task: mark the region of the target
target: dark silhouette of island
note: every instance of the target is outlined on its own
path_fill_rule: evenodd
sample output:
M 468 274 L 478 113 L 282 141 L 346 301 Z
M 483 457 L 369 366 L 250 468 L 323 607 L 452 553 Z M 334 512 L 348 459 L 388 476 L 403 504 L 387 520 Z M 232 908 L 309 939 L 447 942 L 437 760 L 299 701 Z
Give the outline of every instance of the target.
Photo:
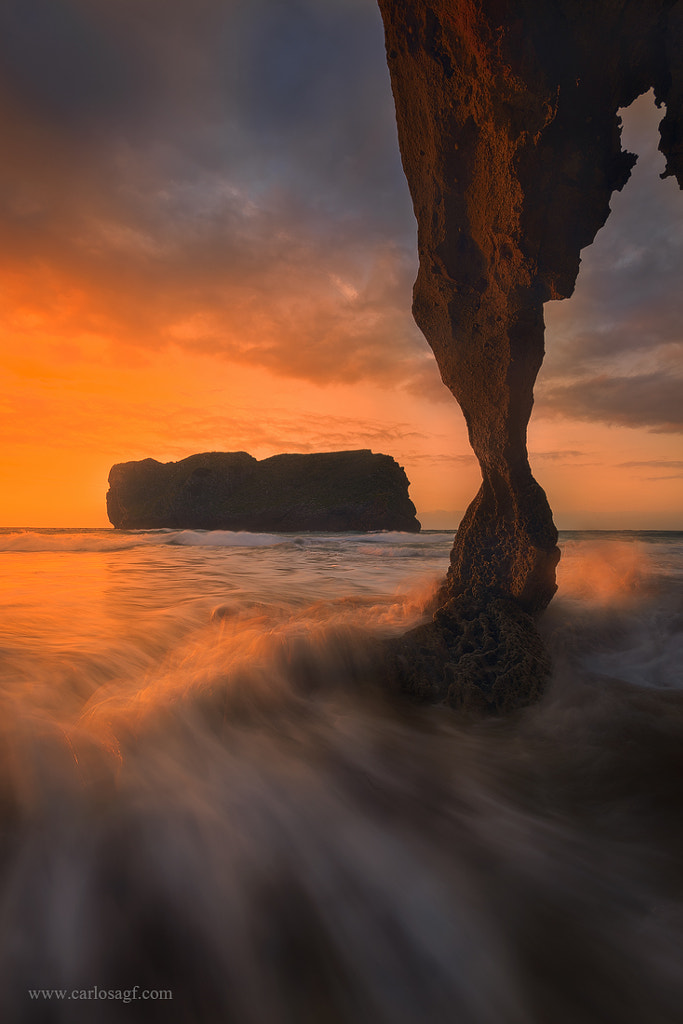
M 152 529 L 161 528 L 272 532 L 297 532 L 394 531 L 419 532 L 420 524 L 408 492 L 409 483 L 405 472 L 391 456 L 364 450 L 307 454 L 281 454 L 259 461 L 245 452 L 211 452 L 193 455 L 177 462 L 161 463 L 151 458 L 114 465 L 110 471 L 106 513 L 114 526 L 120 529 Z

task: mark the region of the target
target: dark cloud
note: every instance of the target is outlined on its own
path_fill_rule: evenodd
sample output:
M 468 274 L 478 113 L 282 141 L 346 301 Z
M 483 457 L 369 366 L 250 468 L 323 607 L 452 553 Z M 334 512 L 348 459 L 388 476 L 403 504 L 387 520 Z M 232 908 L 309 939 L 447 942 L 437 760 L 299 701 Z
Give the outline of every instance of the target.
M 120 345 L 147 348 L 171 343 L 266 367 L 276 373 L 322 382 L 368 379 L 439 399 L 446 396 L 426 345 L 411 319 L 408 305 L 416 268 L 415 228 L 399 157 L 379 12 L 369 0 L 248 0 L 8 0 L 0 12 L 0 122 L 6 156 L 0 171 L 0 224 L 6 243 L 1 257 L 6 272 L 24 264 L 31 305 L 63 336 L 86 330 L 111 336 Z M 65 291 L 79 297 L 65 308 Z
M 185 186 L 186 212 L 194 215 L 207 179 L 218 176 L 261 209 L 269 209 L 273 194 L 298 204 L 332 245 L 339 223 L 363 221 L 365 237 L 412 243 L 415 234 L 398 152 L 380 18 L 371 0 L 9 0 L 0 10 L 0 61 L 5 126 L 16 143 L 25 143 L 23 166 L 37 199 L 51 175 L 36 154 L 61 156 L 57 174 L 99 178 L 100 199 L 126 217 L 160 230 L 166 211 L 152 201 L 168 187 Z M 60 193 L 70 217 L 81 209 L 83 197 L 68 188 Z M 22 145 L 10 148 L 9 171 L 19 171 Z M 60 206 L 58 193 L 50 194 L 50 207 Z
M 35 117 L 49 119 L 73 130 L 83 129 L 92 119 L 114 121 L 119 117 L 123 120 L 146 85 L 143 65 L 129 46 L 109 33 L 86 8 L 56 0 L 5 0 L 0 11 L 0 76 L 5 92 L 21 103 Z
M 626 377 L 600 376 L 543 388 L 537 400 L 538 413 L 547 417 L 560 416 L 629 427 L 646 427 L 655 432 L 683 432 L 683 379 L 674 377 L 663 371 Z
M 621 194 L 612 196 L 612 214 L 592 245 L 583 251 L 581 268 L 574 297 L 568 301 L 546 305 L 548 357 L 538 380 L 536 409 L 541 416 L 559 415 L 665 432 L 680 431 L 683 421 L 682 381 L 683 353 L 683 289 L 680 282 L 683 263 L 683 199 L 673 179 L 662 181 L 663 158 L 658 152 L 658 124 L 664 112 L 656 110 L 651 95 L 639 98 L 624 114 L 623 146 L 640 154 L 632 176 Z

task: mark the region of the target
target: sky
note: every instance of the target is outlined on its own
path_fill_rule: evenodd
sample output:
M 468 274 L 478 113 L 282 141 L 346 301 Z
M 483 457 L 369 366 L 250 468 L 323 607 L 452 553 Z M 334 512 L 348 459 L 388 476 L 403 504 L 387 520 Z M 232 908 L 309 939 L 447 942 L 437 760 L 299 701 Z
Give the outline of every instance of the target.
M 391 454 L 405 467 L 424 527 L 455 526 L 481 482 L 459 408 L 441 381 L 433 356 L 409 313 L 417 266 L 415 222 L 400 162 L 380 16 L 373 0 L 6 0 L 0 9 L 0 360 L 3 383 L 0 401 L 0 526 L 106 527 L 107 472 L 113 463 L 148 457 L 169 462 L 199 451 L 248 451 L 259 459 L 281 452 L 367 448 Z M 530 462 L 562 529 L 681 529 L 683 501 L 682 311 L 683 199 L 673 179 L 661 180 L 656 127 L 663 114 L 646 95 L 624 114 L 624 145 L 640 155 L 630 182 L 612 201 L 612 216 L 583 256 L 575 296 L 546 306 L 547 351 L 529 431 Z

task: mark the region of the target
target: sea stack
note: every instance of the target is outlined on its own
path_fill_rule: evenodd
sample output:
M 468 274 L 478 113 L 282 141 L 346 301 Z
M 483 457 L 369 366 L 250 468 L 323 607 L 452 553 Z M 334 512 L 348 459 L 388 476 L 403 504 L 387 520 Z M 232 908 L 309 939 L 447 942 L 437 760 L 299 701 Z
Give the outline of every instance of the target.
M 544 355 L 543 302 L 572 295 L 583 247 L 589 245 L 609 215 L 611 194 L 625 185 L 637 156 L 621 150 L 619 109 L 653 87 L 657 102 L 668 107 L 659 131 L 668 169 L 683 186 L 683 3 L 672 0 L 606 0 L 590 5 L 581 0 L 380 0 L 401 151 L 418 225 L 419 271 L 414 290 L 413 314 L 434 352 L 444 381 L 461 405 L 484 479 L 457 532 L 435 622 L 404 639 L 397 661 L 401 688 L 417 695 L 486 707 L 518 707 L 540 694 L 550 665 L 531 617 L 545 609 L 556 588 L 557 534 L 545 494 L 532 475 L 527 457 L 526 430 L 533 403 L 533 386 Z
M 246 452 L 213 452 L 194 455 L 177 462 L 161 463 L 151 458 L 114 465 L 110 471 L 107 510 L 111 523 L 119 529 L 195 529 L 263 532 L 352 531 L 394 531 L 419 532 L 420 524 L 408 492 L 409 482 L 403 469 L 391 456 L 361 450 L 308 454 L 284 454 L 258 461 Z

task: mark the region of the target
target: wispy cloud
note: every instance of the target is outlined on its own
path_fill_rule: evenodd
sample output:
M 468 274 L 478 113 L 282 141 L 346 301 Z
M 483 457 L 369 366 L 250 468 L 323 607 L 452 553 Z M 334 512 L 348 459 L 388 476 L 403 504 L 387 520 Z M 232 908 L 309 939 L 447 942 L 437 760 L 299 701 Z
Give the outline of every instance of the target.
M 683 469 L 683 461 L 679 460 L 642 460 L 640 461 L 629 461 L 623 462 L 616 464 L 621 468 L 660 468 Z
M 632 469 L 636 471 L 634 475 L 641 479 L 645 479 L 651 481 L 658 481 L 679 479 L 683 479 L 683 461 L 679 460 L 654 460 L 629 461 L 618 464 L 619 468 Z M 668 470 L 673 472 L 666 472 L 652 475 L 652 472 L 657 470 Z
M 579 458 L 584 458 L 587 453 L 577 450 L 563 449 L 548 451 L 536 451 L 530 450 L 529 454 L 531 458 L 562 462 Z

